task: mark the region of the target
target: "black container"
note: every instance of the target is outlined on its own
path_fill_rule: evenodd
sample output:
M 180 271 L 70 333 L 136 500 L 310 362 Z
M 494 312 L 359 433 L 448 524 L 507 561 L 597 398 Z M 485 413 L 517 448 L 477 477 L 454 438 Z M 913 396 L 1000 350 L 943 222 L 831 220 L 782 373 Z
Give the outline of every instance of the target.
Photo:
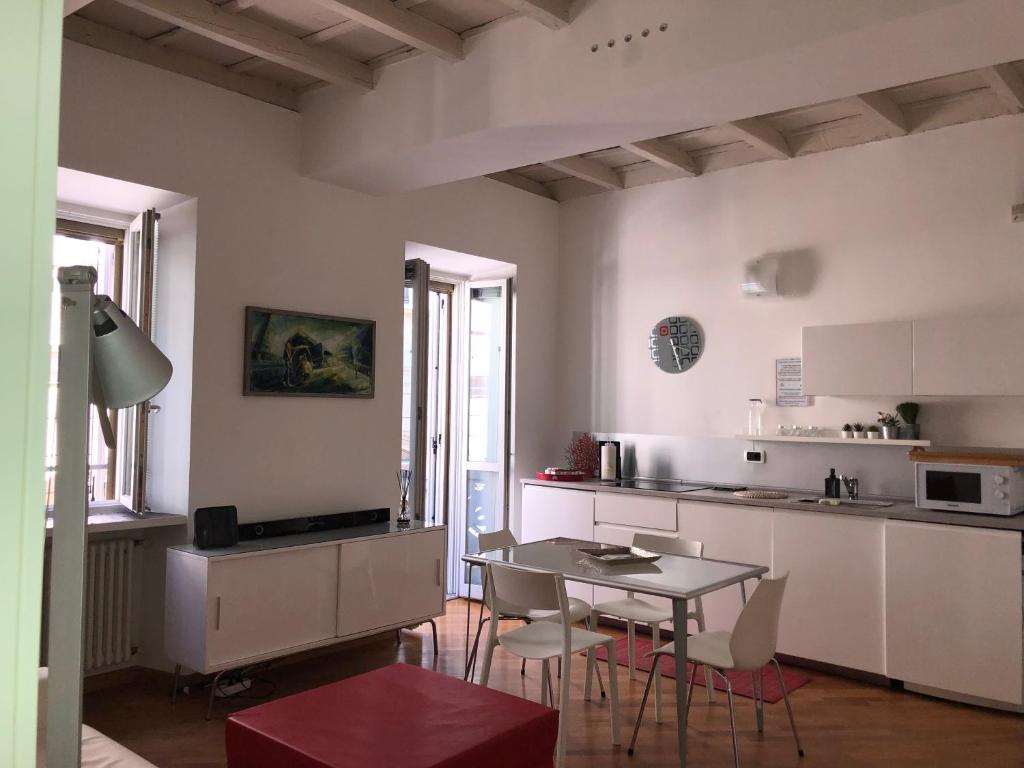
M 838 499 L 841 498 L 841 482 L 840 478 L 836 476 L 835 469 L 831 467 L 830 474 L 825 479 L 825 497 Z

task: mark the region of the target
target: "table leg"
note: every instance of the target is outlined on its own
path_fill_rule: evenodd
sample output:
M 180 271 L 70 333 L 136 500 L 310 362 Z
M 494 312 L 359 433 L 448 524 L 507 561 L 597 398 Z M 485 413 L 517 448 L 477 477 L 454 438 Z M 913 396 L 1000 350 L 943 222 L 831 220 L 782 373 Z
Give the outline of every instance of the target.
M 676 598 L 672 600 L 673 612 L 674 638 L 674 649 L 676 666 L 677 670 L 685 670 L 687 661 L 687 599 Z M 685 674 L 681 675 L 677 674 L 677 679 L 675 687 L 679 764 L 681 768 L 685 768 L 687 764 L 686 748 L 687 744 L 687 726 L 686 685 L 681 682 L 685 679 Z
M 467 605 L 466 628 L 465 653 L 465 665 L 467 669 L 469 665 L 470 643 L 471 602 L 471 597 L 470 588 L 472 581 L 473 564 L 468 562 L 466 572 L 468 574 L 467 585 Z

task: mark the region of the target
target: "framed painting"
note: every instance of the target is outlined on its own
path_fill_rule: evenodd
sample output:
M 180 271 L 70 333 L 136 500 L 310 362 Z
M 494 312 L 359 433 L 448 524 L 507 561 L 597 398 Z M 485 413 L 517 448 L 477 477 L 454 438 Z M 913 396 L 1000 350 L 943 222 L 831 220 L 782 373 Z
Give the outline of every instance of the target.
M 375 345 L 375 321 L 346 318 L 256 307 L 246 307 L 243 395 L 315 396 L 369 398 L 374 397 Z

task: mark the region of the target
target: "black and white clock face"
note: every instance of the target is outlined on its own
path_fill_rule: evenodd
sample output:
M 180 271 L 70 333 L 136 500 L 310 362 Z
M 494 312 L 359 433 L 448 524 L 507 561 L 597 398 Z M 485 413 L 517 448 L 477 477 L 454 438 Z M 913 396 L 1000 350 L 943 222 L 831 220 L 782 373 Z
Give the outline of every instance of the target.
M 666 317 L 652 328 L 649 340 L 649 350 L 653 361 L 661 370 L 670 373 L 682 373 L 696 364 L 702 352 L 704 344 L 703 332 L 693 319 L 682 316 Z

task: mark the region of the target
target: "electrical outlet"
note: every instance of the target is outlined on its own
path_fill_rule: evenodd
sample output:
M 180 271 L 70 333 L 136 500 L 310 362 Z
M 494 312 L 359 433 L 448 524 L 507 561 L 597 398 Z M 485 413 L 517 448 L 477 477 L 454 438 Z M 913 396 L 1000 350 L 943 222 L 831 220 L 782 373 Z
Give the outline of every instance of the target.
M 748 463 L 766 463 L 766 458 L 765 451 L 761 450 L 746 450 L 744 453 L 744 461 Z

